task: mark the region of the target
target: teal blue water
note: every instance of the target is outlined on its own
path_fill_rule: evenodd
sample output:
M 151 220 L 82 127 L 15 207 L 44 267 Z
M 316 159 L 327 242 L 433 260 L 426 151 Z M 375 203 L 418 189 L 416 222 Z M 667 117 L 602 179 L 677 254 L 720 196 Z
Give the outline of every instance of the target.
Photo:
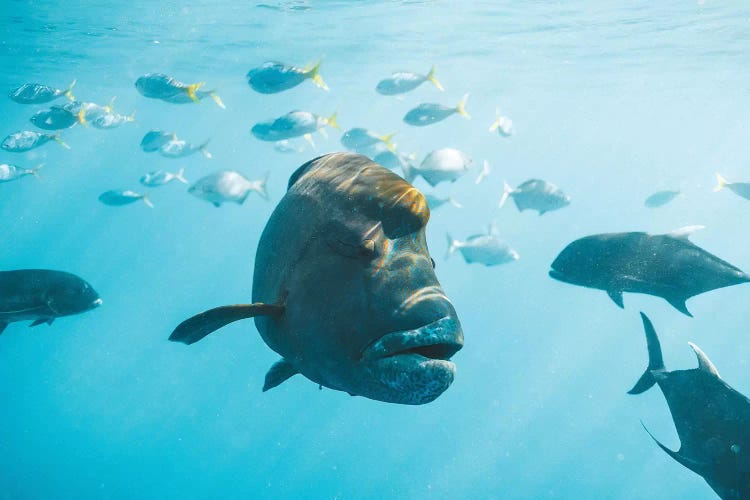
M 706 225 L 692 240 L 722 258 L 750 271 L 749 202 L 727 191 L 712 193 L 715 171 L 734 181 L 749 181 L 750 8 L 742 2 L 600 2 L 296 2 L 274 9 L 247 2 L 90 2 L 84 7 L 72 2 L 7 0 L 0 12 L 0 89 L 4 93 L 28 81 L 64 88 L 75 77 L 78 98 L 104 104 L 113 96 L 118 113 L 136 112 L 136 121 L 110 131 L 78 126 L 61 133 L 70 151 L 51 143 L 26 154 L 0 153 L 0 161 L 30 168 L 44 162 L 40 177 L 0 185 L 0 269 L 47 268 L 75 272 L 95 286 L 105 304 L 93 311 L 30 329 L 24 323 L 12 323 L 0 337 L 0 498 L 622 498 L 714 498 L 706 482 L 665 455 L 643 431 L 640 420 L 671 449 L 680 447 L 663 395 L 655 389 L 637 397 L 626 394 L 646 367 L 647 355 L 638 310 L 648 312 L 660 335 L 668 369 L 697 366 L 687 342 L 696 342 L 712 359 L 729 385 L 750 394 L 749 285 L 720 289 L 689 300 L 692 320 L 654 296 L 626 295 L 622 311 L 603 292 L 565 285 L 547 277 L 550 262 L 569 241 L 593 233 L 642 230 L 660 234 L 692 223 Z M 434 192 L 452 195 L 465 206 L 435 209 L 427 229 L 439 279 L 461 318 L 466 346 L 454 357 L 458 370 L 454 384 L 435 402 L 417 408 L 373 401 L 318 387 L 300 376 L 262 394 L 263 374 L 278 357 L 261 340 L 251 321 L 233 324 L 191 347 L 166 341 L 181 320 L 211 306 L 249 301 L 255 250 L 261 230 L 296 167 L 314 156 L 341 149 L 338 130 L 314 137 L 317 149 L 283 156 L 249 134 L 252 124 L 300 108 L 327 116 L 336 110 L 343 129 L 360 126 L 383 133 L 396 132 L 399 149 L 422 156 L 439 147 L 458 147 L 474 159 L 470 174 Z M 96 198 L 110 188 L 140 189 L 138 178 L 150 170 L 184 168 L 188 181 L 228 167 L 257 180 L 269 171 L 269 202 L 252 195 L 245 204 L 215 208 L 175 184 L 149 190 L 154 206 L 105 207 Z M 460 239 L 484 230 L 492 220 L 521 259 L 492 269 L 444 257 L 446 232 Z M 248 88 L 244 74 L 267 59 L 302 65 L 321 59 L 327 93 L 307 82 L 282 94 L 260 95 Z M 536 176 L 561 186 L 572 198 L 570 207 L 542 216 L 497 205 L 504 179 L 513 185 Z M 206 99 L 199 105 L 174 105 L 140 96 L 134 80 L 150 71 L 217 88 L 227 110 Z M 210 138 L 211 160 L 198 155 L 176 161 L 141 152 L 139 140 L 151 128 L 167 129 L 196 144 Z M 425 72 L 434 64 L 445 93 L 427 84 L 400 99 L 377 95 L 374 85 L 395 70 Z M 471 120 L 456 116 L 429 127 L 413 128 L 400 121 L 406 111 L 423 101 L 455 105 L 466 92 Z M 23 106 L 0 95 L 1 135 L 33 127 L 27 119 L 42 106 Z M 660 210 L 645 209 L 643 199 L 660 189 L 680 189 L 684 194 Z M 509 139 L 487 132 L 498 108 L 513 120 L 515 132 Z M 479 186 L 473 183 L 485 158 L 493 171 Z

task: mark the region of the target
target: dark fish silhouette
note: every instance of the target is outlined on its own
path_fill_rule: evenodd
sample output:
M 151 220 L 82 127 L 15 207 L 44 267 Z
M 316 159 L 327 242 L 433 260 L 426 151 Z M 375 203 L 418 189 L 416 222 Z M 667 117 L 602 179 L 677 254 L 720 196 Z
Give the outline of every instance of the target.
M 72 112 L 68 107 L 55 105 L 46 110 L 37 111 L 30 119 L 31 123 L 40 128 L 46 130 L 58 130 L 68 128 L 82 122 L 82 114 Z
M 651 322 L 645 314 L 641 313 L 648 345 L 649 363 L 645 372 L 629 394 L 639 394 L 658 384 L 668 404 L 681 444 L 679 451 L 674 452 L 660 442 L 646 429 L 649 434 L 662 449 L 679 463 L 702 476 L 715 492 L 723 499 L 750 499 L 750 400 L 724 382 L 709 359 L 696 345 L 689 343 L 698 358 L 699 368 L 667 372 L 664 365 L 659 340 Z
M 680 191 L 665 190 L 663 191 L 659 191 L 654 193 L 645 199 L 644 204 L 647 208 L 657 208 L 665 205 L 681 194 Z
M 552 278 L 575 285 L 604 290 L 620 308 L 624 307 L 622 292 L 641 293 L 662 297 L 684 314 L 692 316 L 686 307 L 685 301 L 689 298 L 708 291 L 750 281 L 750 277 L 742 271 L 690 242 L 687 237 L 697 226 L 682 229 L 669 234 L 653 235 L 641 232 L 599 234 L 582 238 L 570 243 L 553 262 L 549 273 Z
M 56 318 L 82 313 L 99 306 L 102 302 L 97 293 L 88 283 L 79 277 L 66 272 L 52 270 L 32 269 L 0 271 L 0 333 L 12 322 L 31 320 L 31 326 L 36 326 L 43 323 L 52 324 Z
M 435 399 L 452 384 L 456 367 L 449 359 L 463 346 L 463 336 L 455 310 L 438 283 L 425 240 L 425 228 L 430 213 L 423 195 L 400 177 L 363 156 L 349 153 L 324 155 L 303 165 L 291 176 L 287 192 L 271 216 L 261 236 L 256 255 L 252 294 L 254 303 L 221 307 L 204 312 L 181 323 L 169 339 L 191 344 L 231 322 L 252 317 L 264 341 L 283 358 L 267 372 L 264 390 L 275 387 L 298 372 L 320 385 L 377 400 L 403 404 L 425 404 Z

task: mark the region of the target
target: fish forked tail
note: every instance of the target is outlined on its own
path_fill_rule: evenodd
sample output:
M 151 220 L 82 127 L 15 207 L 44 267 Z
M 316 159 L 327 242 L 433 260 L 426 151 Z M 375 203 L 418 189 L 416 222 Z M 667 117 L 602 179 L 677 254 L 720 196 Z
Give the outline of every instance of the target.
M 226 107 L 222 100 L 216 92 L 216 90 L 213 90 L 209 92 L 209 94 L 213 101 L 222 109 L 226 109 Z
M 513 191 L 513 188 L 506 182 L 508 181 L 504 181 L 504 185 L 503 192 L 499 201 L 498 208 L 502 208 Z
M 717 181 L 717 185 L 713 188 L 713 192 L 717 192 L 720 191 L 730 183 L 720 174 L 718 173 L 715 174 Z
M 641 317 L 643 322 L 647 343 L 649 359 L 648 367 L 635 385 L 628 393 L 633 395 L 643 393 L 655 384 L 656 380 L 652 372 L 665 369 L 659 340 L 652 324 L 648 317 L 641 311 Z
M 201 87 L 205 85 L 205 82 L 200 82 L 191 84 L 185 87 L 185 91 L 189 97 L 193 102 L 199 103 L 200 99 L 196 93 Z
M 395 133 L 396 132 L 381 136 L 378 136 L 378 140 L 379 138 L 387 147 L 391 152 L 395 152 L 396 144 L 392 142 L 392 138 L 397 134 Z
M 337 119 L 338 111 L 335 111 L 331 116 L 327 118 L 326 124 L 331 127 L 336 129 L 340 129 L 340 125 L 338 123 Z
M 69 85 L 65 91 L 64 94 L 70 101 L 75 101 L 75 97 L 72 93 L 72 91 L 78 80 L 74 79 Z
M 263 179 L 255 181 L 251 184 L 251 189 L 259 194 L 261 198 L 267 201 L 269 200 L 267 189 L 267 182 L 269 175 L 267 171 L 263 178 Z
M 313 149 L 317 151 L 317 148 L 311 134 L 309 133 L 305 134 L 304 134 L 303 138 L 310 144 Z
M 469 94 L 468 93 L 463 96 L 456 109 L 456 112 L 462 116 L 463 116 L 468 119 L 472 118 L 471 117 L 466 110 L 466 104 L 468 100 L 469 96 Z
M 141 198 L 146 205 L 150 208 L 154 208 L 154 206 L 147 194 L 148 193 L 143 193 L 145 194 L 141 195 Z
M 493 132 L 497 130 L 497 128 L 501 125 L 503 121 L 503 117 L 501 116 L 499 108 L 496 108 L 496 118 L 489 128 L 489 132 Z
M 88 126 L 88 123 L 86 119 L 86 112 L 85 107 L 81 107 L 76 116 L 77 122 L 84 126 Z
M 44 165 L 44 163 L 43 163 L 41 164 L 40 164 L 36 167 L 27 171 L 28 173 L 38 179 L 41 179 L 40 175 L 38 174 L 38 170 L 42 168 Z
M 55 134 L 52 138 L 54 141 L 64 148 L 69 150 L 71 149 L 69 145 L 64 142 L 61 138 L 59 134 Z
M 426 77 L 426 80 L 429 81 L 437 87 L 440 91 L 444 91 L 444 89 L 440 82 L 437 79 L 435 75 L 435 66 L 433 65 L 430 70 Z
M 454 239 L 450 234 L 446 234 L 446 238 L 448 246 L 445 257 L 446 260 L 452 256 L 460 246 L 460 242 Z
M 136 110 L 134 110 L 131 114 L 126 117 L 126 121 L 129 122 L 135 122 L 136 120 L 135 115 L 136 117 Z
M 184 167 L 179 169 L 179 170 L 175 175 L 175 179 L 182 183 L 187 184 L 189 182 L 185 179 L 184 174 L 185 169 L 184 168 Z
M 206 149 L 206 147 L 210 141 L 210 139 L 207 139 L 203 144 L 199 146 L 199 149 L 201 153 L 205 158 L 210 159 L 212 158 L 212 154 Z
M 329 91 L 329 88 L 319 73 L 319 70 L 322 63 L 322 59 L 315 63 L 310 69 L 305 72 L 307 78 L 310 78 L 314 84 L 325 91 Z

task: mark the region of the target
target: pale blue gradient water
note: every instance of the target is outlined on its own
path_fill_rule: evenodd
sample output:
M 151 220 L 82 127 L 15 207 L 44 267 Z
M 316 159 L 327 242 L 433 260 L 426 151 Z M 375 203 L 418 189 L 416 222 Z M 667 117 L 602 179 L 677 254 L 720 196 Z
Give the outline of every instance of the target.
M 0 10 L 0 87 L 3 93 L 30 80 L 62 87 L 77 77 L 76 97 L 104 104 L 114 95 L 118 112 L 136 111 L 137 122 L 109 132 L 79 126 L 62 133 L 70 152 L 51 144 L 20 156 L 2 152 L 0 160 L 29 168 L 43 162 L 42 177 L 0 185 L 0 269 L 50 267 L 80 274 L 100 292 L 105 304 L 95 311 L 32 329 L 13 323 L 0 338 L 0 498 L 714 498 L 703 480 L 667 457 L 641 429 L 640 419 L 672 449 L 679 445 L 664 399 L 657 389 L 637 397 L 625 394 L 646 367 L 646 348 L 637 311 L 649 313 L 660 335 L 668 368 L 697 366 L 686 342 L 693 340 L 711 357 L 728 383 L 750 394 L 750 285 L 706 293 L 687 302 L 695 318 L 687 318 L 656 297 L 626 295 L 624 312 L 613 305 L 604 293 L 558 283 L 546 276 L 551 261 L 567 242 L 589 233 L 633 230 L 664 232 L 693 223 L 708 226 L 693 241 L 740 267 L 750 270 L 749 203 L 729 192 L 711 193 L 715 170 L 736 181 L 749 181 L 750 8 L 742 2 L 633 2 L 625 9 L 612 2 L 309 2 L 310 10 L 275 11 L 246 2 L 91 2 L 84 8 L 73 2 L 7 0 Z M 472 174 L 436 191 L 453 194 L 465 207 L 435 210 L 427 234 L 441 283 L 454 302 L 465 331 L 465 348 L 454 357 L 459 369 L 454 385 L 434 403 L 419 407 L 390 405 L 319 388 L 299 375 L 268 393 L 261 393 L 264 374 L 277 357 L 261 340 L 251 321 L 232 325 L 189 348 L 166 340 L 176 323 L 208 307 L 250 300 L 253 259 L 259 235 L 294 168 L 314 155 L 340 149 L 339 132 L 315 139 L 319 150 L 284 156 L 249 135 L 251 124 L 299 108 L 326 115 L 337 109 L 343 129 L 362 125 L 381 133 L 396 132 L 400 149 L 423 155 L 437 147 L 456 146 L 475 158 Z M 96 201 L 100 192 L 117 188 L 139 189 L 138 178 L 149 170 L 185 168 L 189 181 L 221 168 L 238 169 L 254 180 L 269 171 L 270 203 L 252 195 L 243 206 L 212 207 L 174 184 L 150 191 L 155 209 L 139 204 L 114 209 Z M 492 269 L 444 259 L 446 231 L 462 239 L 494 221 L 505 239 L 522 254 L 518 262 Z M 248 87 L 243 76 L 252 66 L 274 59 L 302 65 L 322 57 L 329 94 L 308 83 L 279 95 L 259 95 Z M 137 76 L 156 71 L 217 87 L 228 109 L 222 111 L 208 99 L 200 105 L 173 105 L 144 98 L 133 87 Z M 505 178 L 513 185 L 537 176 L 561 186 L 572 198 L 572 206 L 542 217 L 496 206 Z M 170 160 L 143 153 L 137 144 L 149 128 L 172 130 L 194 143 L 209 138 L 213 159 Z M 426 72 L 434 63 L 446 93 L 427 84 L 400 100 L 375 94 L 376 82 L 396 70 Z M 470 122 L 457 116 L 425 129 L 410 128 L 400 118 L 418 102 L 456 103 L 468 91 Z M 31 128 L 28 118 L 40 107 L 19 105 L 0 95 L 0 135 Z M 685 194 L 661 210 L 643 208 L 644 197 L 660 189 L 681 189 Z M 514 121 L 516 134 L 507 140 L 487 131 L 498 107 Z M 472 183 L 484 158 L 494 171 L 480 186 Z

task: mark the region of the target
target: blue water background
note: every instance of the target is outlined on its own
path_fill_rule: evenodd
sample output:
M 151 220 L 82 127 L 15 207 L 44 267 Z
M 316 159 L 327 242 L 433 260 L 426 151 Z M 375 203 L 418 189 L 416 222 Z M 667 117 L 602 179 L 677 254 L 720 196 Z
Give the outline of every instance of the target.
M 82 275 L 101 293 L 102 308 L 31 330 L 23 323 L 11 324 L 0 338 L 0 498 L 715 498 L 703 480 L 664 455 L 641 428 L 640 419 L 673 450 L 680 446 L 664 400 L 658 389 L 636 397 L 625 394 L 645 369 L 647 356 L 638 310 L 649 313 L 660 335 L 668 369 L 697 366 L 687 342 L 694 341 L 710 356 L 729 385 L 750 394 L 749 285 L 715 291 L 687 301 L 695 319 L 687 318 L 656 297 L 626 295 L 623 312 L 604 293 L 562 284 L 547 277 L 550 261 L 571 240 L 592 233 L 638 230 L 660 233 L 695 223 L 707 226 L 692 239 L 716 255 L 750 271 L 749 203 L 729 192 L 712 193 L 715 170 L 736 181 L 749 181 L 750 8 L 743 2 L 576 2 L 309 2 L 310 10 L 262 8 L 251 2 L 71 2 L 6 0 L 0 10 L 0 88 L 3 93 L 29 80 L 64 87 L 75 77 L 78 98 L 104 104 L 114 95 L 117 112 L 137 111 L 137 122 L 108 132 L 79 126 L 62 133 L 70 152 L 52 144 L 25 154 L 1 153 L 0 161 L 30 168 L 44 162 L 41 177 L 0 185 L 0 269 L 57 268 Z M 283 156 L 249 134 L 251 124 L 299 108 L 327 116 L 337 109 L 343 130 L 360 125 L 382 133 L 396 132 L 399 149 L 423 155 L 438 147 L 458 147 L 475 159 L 470 175 L 434 191 L 456 197 L 465 207 L 434 210 L 427 235 L 440 280 L 460 315 L 466 347 L 454 357 L 459 369 L 453 386 L 435 402 L 419 407 L 385 404 L 318 387 L 299 375 L 268 393 L 260 393 L 265 372 L 279 357 L 262 342 L 251 321 L 233 324 L 191 347 L 165 339 L 178 322 L 208 307 L 249 301 L 258 236 L 296 167 L 315 155 L 342 149 L 337 130 L 326 140 L 316 133 L 317 151 Z M 150 190 L 154 210 L 140 203 L 113 209 L 96 201 L 103 190 L 140 187 L 137 179 L 149 170 L 184 168 L 189 181 L 221 168 L 235 168 L 254 180 L 269 172 L 270 203 L 252 195 L 244 205 L 210 206 L 176 184 Z M 303 65 L 321 58 L 329 94 L 307 82 L 281 95 L 259 95 L 246 86 L 245 72 L 268 59 Z M 446 232 L 460 239 L 484 230 L 491 221 L 522 259 L 493 269 L 444 258 Z M 217 88 L 228 108 L 222 111 L 208 99 L 199 105 L 174 105 L 141 97 L 132 83 L 146 72 L 162 72 Z M 513 186 L 535 176 L 559 185 L 573 198 L 570 207 L 542 216 L 497 205 L 504 178 Z M 167 159 L 141 152 L 138 142 L 149 128 L 162 128 L 197 143 L 209 138 L 213 158 Z M 375 83 L 395 70 L 426 72 L 435 63 L 444 93 L 427 84 L 398 100 L 375 94 Z M 420 101 L 455 104 L 468 92 L 471 121 L 458 116 L 424 129 L 409 127 L 400 118 Z M 0 135 L 34 127 L 27 120 L 40 106 L 22 106 L 0 96 Z M 681 189 L 684 195 L 660 210 L 644 209 L 643 198 L 659 189 Z M 507 140 L 487 131 L 497 108 L 514 120 L 515 135 Z M 481 185 L 472 183 L 484 158 L 494 167 Z

